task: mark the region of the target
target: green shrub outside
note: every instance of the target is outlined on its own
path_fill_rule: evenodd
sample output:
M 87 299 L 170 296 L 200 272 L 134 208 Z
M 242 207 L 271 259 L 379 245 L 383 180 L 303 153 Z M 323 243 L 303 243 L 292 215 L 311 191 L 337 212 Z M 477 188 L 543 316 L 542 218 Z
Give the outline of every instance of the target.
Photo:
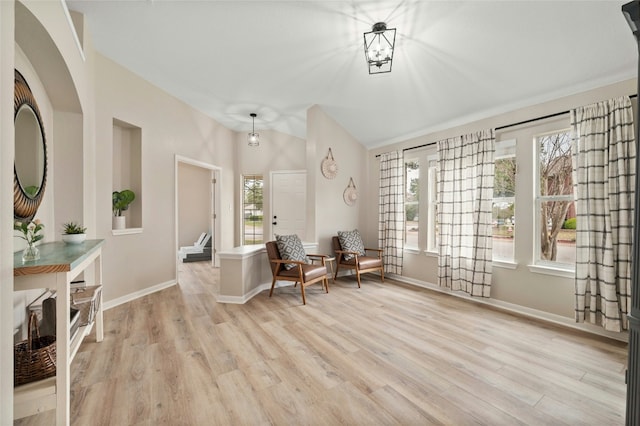
M 574 229 L 575 231 L 577 222 L 576 218 L 572 218 L 565 220 L 565 221 L 563 225 L 563 229 Z

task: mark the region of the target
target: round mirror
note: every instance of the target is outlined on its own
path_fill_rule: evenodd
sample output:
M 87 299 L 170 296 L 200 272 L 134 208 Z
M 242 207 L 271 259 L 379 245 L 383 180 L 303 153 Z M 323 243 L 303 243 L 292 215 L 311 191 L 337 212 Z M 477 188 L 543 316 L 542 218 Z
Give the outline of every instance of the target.
M 47 160 L 46 151 L 46 141 L 40 113 L 34 97 L 28 85 L 22 75 L 16 70 L 15 75 L 14 110 L 15 140 L 14 183 L 14 219 L 30 221 L 35 215 L 43 197 L 46 181 Z

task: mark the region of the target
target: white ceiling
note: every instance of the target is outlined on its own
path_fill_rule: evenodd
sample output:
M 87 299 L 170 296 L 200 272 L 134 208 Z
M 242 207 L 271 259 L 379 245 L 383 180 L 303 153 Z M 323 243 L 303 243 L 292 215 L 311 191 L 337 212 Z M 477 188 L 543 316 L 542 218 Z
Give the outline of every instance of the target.
M 97 1 L 67 0 L 69 8 L 85 14 L 96 50 L 235 131 L 251 131 L 250 112 L 257 112 L 256 130 L 270 128 L 306 139 L 306 109 L 317 104 L 366 147 L 375 147 L 636 76 L 637 68 L 637 45 L 620 10 L 625 1 L 329 1 L 182 1 Z M 363 51 L 363 35 L 378 20 L 397 30 L 393 69 L 389 74 L 368 75 Z

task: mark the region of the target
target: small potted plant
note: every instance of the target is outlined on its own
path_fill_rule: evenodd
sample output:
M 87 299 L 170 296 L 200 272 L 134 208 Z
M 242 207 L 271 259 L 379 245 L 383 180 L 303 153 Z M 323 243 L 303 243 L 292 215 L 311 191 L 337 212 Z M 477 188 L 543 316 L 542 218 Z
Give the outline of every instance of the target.
M 79 244 L 86 240 L 86 228 L 74 222 L 68 222 L 63 224 L 63 230 L 62 239 L 65 243 L 70 244 Z
M 114 216 L 113 223 L 113 229 L 126 229 L 126 218 L 122 214 L 123 211 L 127 210 L 129 206 L 135 199 L 135 193 L 128 189 L 120 191 L 114 191 L 112 194 L 112 207 Z

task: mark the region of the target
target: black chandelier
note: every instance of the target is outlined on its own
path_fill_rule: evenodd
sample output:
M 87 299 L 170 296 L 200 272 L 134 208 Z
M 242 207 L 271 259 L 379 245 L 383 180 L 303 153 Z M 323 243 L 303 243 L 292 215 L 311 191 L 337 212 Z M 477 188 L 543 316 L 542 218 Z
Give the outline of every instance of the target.
M 374 24 L 371 31 L 364 34 L 364 44 L 365 56 L 368 64 L 369 74 L 386 73 L 391 71 L 394 50 L 396 29 L 387 29 L 387 24 L 383 22 L 379 22 Z
M 258 115 L 255 113 L 251 113 L 250 115 L 252 118 L 252 132 L 248 133 L 248 139 L 247 137 L 248 144 L 250 147 L 254 147 L 259 146 L 259 133 L 255 133 L 255 119 Z

